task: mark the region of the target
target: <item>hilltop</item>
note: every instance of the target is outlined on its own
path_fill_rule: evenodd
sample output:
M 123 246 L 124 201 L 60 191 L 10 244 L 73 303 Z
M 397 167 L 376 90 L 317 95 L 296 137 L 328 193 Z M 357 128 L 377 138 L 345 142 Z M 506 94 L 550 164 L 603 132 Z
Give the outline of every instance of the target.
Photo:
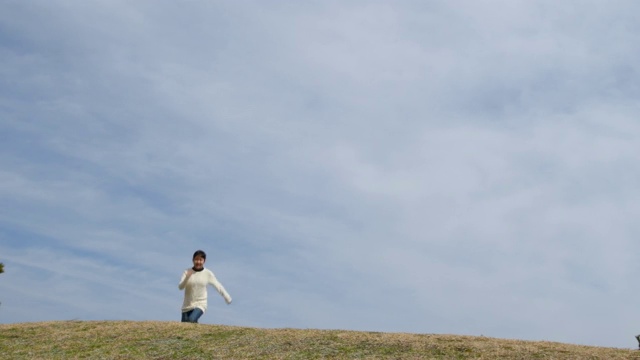
M 77 359 L 81 358 L 124 359 L 381 359 L 640 359 L 640 351 L 575 345 L 550 342 L 539 342 L 453 335 L 413 334 L 301 329 L 267 329 L 171 322 L 97 321 L 61 321 L 55 322 L 9 324 L 0 325 L 0 353 L 4 359 Z

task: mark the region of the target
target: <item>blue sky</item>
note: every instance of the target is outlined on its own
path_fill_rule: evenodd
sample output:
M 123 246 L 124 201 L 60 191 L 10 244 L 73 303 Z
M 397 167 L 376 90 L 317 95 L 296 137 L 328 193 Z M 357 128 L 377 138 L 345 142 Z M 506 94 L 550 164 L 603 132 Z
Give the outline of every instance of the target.
M 208 251 L 207 263 L 235 300 L 230 307 L 213 291 L 202 322 L 272 328 L 283 327 L 474 335 L 618 347 L 636 347 L 634 336 L 640 332 L 640 313 L 637 309 L 640 242 L 640 105 L 639 68 L 640 4 L 634 1 L 150 1 L 3 1 L 0 6 L 0 255 L 6 271 L 0 278 L 0 322 L 115 319 L 179 321 L 182 295 L 176 286 L 195 249 Z

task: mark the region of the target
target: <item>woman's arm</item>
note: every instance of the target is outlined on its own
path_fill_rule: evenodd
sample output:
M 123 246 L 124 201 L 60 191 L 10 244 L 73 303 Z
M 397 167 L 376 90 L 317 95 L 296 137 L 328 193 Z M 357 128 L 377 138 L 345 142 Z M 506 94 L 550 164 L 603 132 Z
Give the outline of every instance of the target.
M 209 272 L 209 278 L 208 283 L 211 284 L 224 299 L 227 304 L 231 304 L 232 300 L 231 296 L 229 295 L 223 286 L 217 279 L 214 274 L 210 271 Z
M 178 286 L 179 289 L 182 290 L 185 288 L 189 278 L 195 272 L 191 269 L 186 269 L 181 278 L 180 282 Z

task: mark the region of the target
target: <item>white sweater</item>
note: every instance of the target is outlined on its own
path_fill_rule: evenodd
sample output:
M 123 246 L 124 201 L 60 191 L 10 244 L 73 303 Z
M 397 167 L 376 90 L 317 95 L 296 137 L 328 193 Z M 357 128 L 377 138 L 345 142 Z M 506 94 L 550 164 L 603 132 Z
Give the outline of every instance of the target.
M 190 268 L 185 270 L 181 278 L 178 288 L 181 290 L 185 289 L 185 293 L 182 308 L 182 312 L 190 311 L 195 308 L 199 308 L 205 313 L 207 309 L 207 285 L 210 284 L 215 287 L 218 292 L 225 300 L 227 304 L 231 303 L 232 299 L 221 284 L 210 270 L 205 268 L 201 271 L 195 272 L 187 278 L 187 274 Z

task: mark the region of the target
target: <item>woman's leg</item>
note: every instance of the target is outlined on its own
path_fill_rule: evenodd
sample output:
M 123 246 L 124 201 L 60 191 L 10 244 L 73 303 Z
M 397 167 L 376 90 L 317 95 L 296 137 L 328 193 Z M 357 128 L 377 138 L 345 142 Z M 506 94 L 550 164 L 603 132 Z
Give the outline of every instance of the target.
M 203 315 L 203 311 L 199 308 L 193 308 L 195 309 L 191 310 L 189 315 L 188 316 L 188 322 L 197 323 L 198 323 L 198 319 Z
M 191 313 L 191 311 L 186 311 L 188 312 L 182 312 L 181 317 L 181 322 L 189 322 L 189 316 Z

